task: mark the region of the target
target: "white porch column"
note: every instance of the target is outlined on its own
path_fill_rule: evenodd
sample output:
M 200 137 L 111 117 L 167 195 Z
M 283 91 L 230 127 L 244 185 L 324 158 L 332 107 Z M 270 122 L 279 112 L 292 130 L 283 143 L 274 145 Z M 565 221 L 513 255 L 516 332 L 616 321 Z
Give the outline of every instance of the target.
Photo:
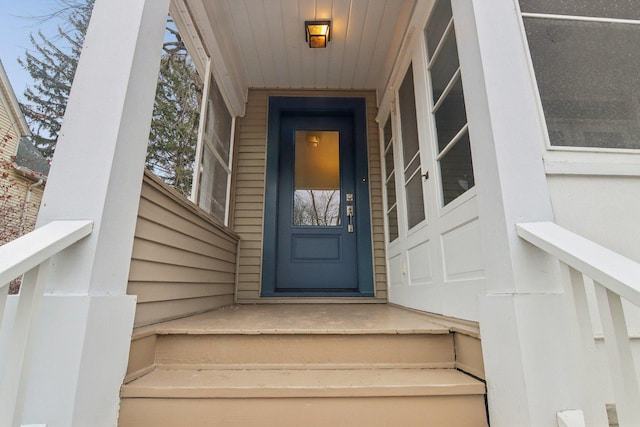
M 578 375 L 566 300 L 557 279 L 555 262 L 517 237 L 514 224 L 520 222 L 554 220 L 542 158 L 543 150 L 543 129 L 538 111 L 534 84 L 516 6 L 517 1 L 453 0 L 454 11 L 470 130 L 480 218 L 483 232 L 483 245 L 487 284 L 487 296 L 481 303 L 480 324 L 488 390 L 491 426 L 548 427 L 557 426 L 556 413 L 579 407 Z
M 95 225 L 93 233 L 75 247 L 53 260 L 36 341 L 23 423 L 45 424 L 49 427 L 64 426 L 116 426 L 119 401 L 119 388 L 125 373 L 135 309 L 135 297 L 126 295 L 128 275 L 162 43 L 170 0 L 96 0 L 74 82 L 38 220 L 38 226 L 59 219 L 92 219 Z

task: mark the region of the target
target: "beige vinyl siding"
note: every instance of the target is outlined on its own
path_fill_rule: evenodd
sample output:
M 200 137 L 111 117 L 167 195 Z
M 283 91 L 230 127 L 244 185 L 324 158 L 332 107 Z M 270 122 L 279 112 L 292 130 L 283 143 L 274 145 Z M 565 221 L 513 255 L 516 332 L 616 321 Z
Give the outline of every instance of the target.
M 369 159 L 369 178 L 371 197 L 374 261 L 376 300 L 386 300 L 387 296 L 382 195 L 382 181 L 379 145 L 378 125 L 375 120 L 377 112 L 375 92 L 348 91 L 261 90 L 255 89 L 249 91 L 245 117 L 237 119 L 236 156 L 236 167 L 234 175 L 235 195 L 233 199 L 233 229 L 240 235 L 237 298 L 238 302 L 256 302 L 260 300 L 264 199 L 268 111 L 268 100 L 270 96 L 359 97 L 366 99 L 367 108 Z
M 128 285 L 128 294 L 137 295 L 138 299 L 135 322 L 136 327 L 155 323 L 233 304 L 237 253 L 238 237 L 175 191 L 167 186 L 146 170 L 143 182 Z

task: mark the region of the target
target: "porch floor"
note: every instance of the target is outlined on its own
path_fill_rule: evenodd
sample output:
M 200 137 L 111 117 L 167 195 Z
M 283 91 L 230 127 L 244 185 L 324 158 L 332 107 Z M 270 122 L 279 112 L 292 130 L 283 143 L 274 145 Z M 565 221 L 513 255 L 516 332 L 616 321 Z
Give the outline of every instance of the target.
M 208 312 L 137 329 L 134 335 L 144 335 L 152 330 L 159 335 L 180 333 L 193 334 L 323 334 L 411 334 L 415 333 L 446 334 L 454 330 L 463 329 L 465 333 L 477 336 L 477 327 L 467 323 L 432 315 L 415 312 L 386 304 L 265 304 L 263 305 L 234 305 Z

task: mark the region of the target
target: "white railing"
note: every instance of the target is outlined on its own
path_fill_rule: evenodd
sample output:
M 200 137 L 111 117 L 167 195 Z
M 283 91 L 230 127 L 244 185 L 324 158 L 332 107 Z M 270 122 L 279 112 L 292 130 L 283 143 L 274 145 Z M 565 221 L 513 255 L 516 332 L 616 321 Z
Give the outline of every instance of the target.
M 18 425 L 24 403 L 30 356 L 30 348 L 33 342 L 34 328 L 43 296 L 51 257 L 59 253 L 91 233 L 93 226 L 93 221 L 54 221 L 38 229 L 0 247 L 0 337 L 6 336 L 8 339 L 0 341 L 0 426 L 13 426 Z M 13 321 L 3 323 L 10 282 L 24 274 Z M 6 330 L 10 325 L 12 330 Z
M 610 370 L 619 425 L 623 427 L 640 425 L 640 392 L 622 305 L 622 298 L 640 308 L 640 264 L 569 231 L 551 222 L 516 224 L 516 230 L 520 237 L 558 259 L 567 284 L 566 290 L 573 295 L 577 317 L 577 325 L 582 343 L 581 354 L 585 355 L 584 368 L 585 378 L 593 377 L 595 345 L 585 286 L 585 276 L 593 280 L 598 310 L 603 328 L 605 344 Z M 586 384 L 586 388 L 591 390 L 593 385 Z

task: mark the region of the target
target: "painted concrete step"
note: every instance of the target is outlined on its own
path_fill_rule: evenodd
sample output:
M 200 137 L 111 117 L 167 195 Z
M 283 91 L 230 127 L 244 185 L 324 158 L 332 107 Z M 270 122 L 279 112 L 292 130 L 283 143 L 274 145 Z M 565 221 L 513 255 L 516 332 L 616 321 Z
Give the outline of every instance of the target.
M 231 398 L 284 397 L 361 397 L 386 396 L 481 395 L 485 393 L 485 384 L 455 369 L 259 369 L 168 369 L 158 368 L 150 373 L 122 387 L 122 398 Z

